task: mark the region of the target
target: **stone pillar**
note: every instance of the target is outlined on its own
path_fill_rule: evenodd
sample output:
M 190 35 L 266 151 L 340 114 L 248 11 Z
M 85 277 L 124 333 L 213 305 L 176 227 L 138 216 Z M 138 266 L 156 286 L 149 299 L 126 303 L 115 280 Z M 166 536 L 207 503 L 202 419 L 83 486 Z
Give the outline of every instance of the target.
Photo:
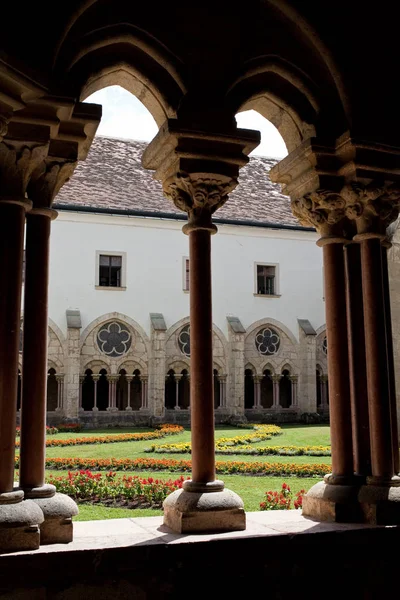
M 97 385 L 100 378 L 100 374 L 93 374 L 92 377 L 94 384 L 94 404 L 92 410 L 92 411 L 97 412 L 98 412 L 97 399 Z
M 165 411 L 165 361 L 166 357 L 165 346 L 165 333 L 167 328 L 162 313 L 150 313 L 151 329 L 150 351 L 149 360 L 149 368 L 148 372 L 149 376 L 148 387 L 149 406 L 152 417 L 159 422 L 163 416 Z
M 64 413 L 67 418 L 72 421 L 78 421 L 79 413 L 82 409 L 82 383 L 83 379 L 80 373 L 80 352 L 81 348 L 80 339 L 81 323 L 79 311 L 67 311 L 67 317 L 66 365 L 65 400 Z M 71 316 L 72 312 L 77 314 Z
M 142 159 L 144 167 L 156 170 L 155 178 L 162 180 L 164 193 L 179 208 L 188 213 L 188 221 L 183 230 L 189 237 L 190 281 L 190 312 L 191 358 L 190 390 L 192 478 L 184 482 L 183 488 L 169 495 L 164 502 L 164 524 L 178 532 L 213 530 L 243 530 L 247 526 L 242 500 L 234 493 L 224 488 L 224 483 L 215 477 L 212 332 L 211 247 L 211 235 L 218 232 L 211 215 L 227 200 L 228 194 L 236 186 L 239 167 L 248 162 L 247 154 L 259 143 L 259 136 L 249 131 L 230 129 L 220 133 L 210 135 L 210 122 L 204 131 L 199 132 L 199 123 L 192 131 L 188 125 L 172 119 L 166 122 L 144 153 Z
M 55 485 L 45 484 L 45 451 L 47 388 L 48 307 L 48 288 L 50 229 L 51 220 L 58 215 L 51 207 L 54 196 L 75 168 L 75 163 L 57 163 L 51 160 L 43 162 L 33 175 L 29 185 L 28 192 L 33 202 L 33 209 L 27 217 L 26 232 L 26 253 L 23 346 L 23 371 L 20 449 L 20 487 L 25 491 L 25 496 L 31 498 L 43 510 L 44 520 L 40 527 L 40 544 L 67 543 L 73 540 L 72 517 L 78 514 L 78 506 L 68 495 L 56 493 Z
M 85 376 L 81 375 L 79 377 L 79 410 L 82 411 L 84 410 L 83 405 L 83 384 L 85 380 Z
M 148 386 L 147 388 L 148 377 L 146 376 L 142 376 L 141 379 L 141 405 L 140 410 L 148 410 Z
M 228 391 L 226 402 L 227 407 L 232 414 L 240 421 L 245 421 L 244 412 L 244 387 L 245 365 L 245 330 L 239 320 L 235 319 L 234 321 L 228 320 L 228 375 L 227 379 Z
M 297 390 L 298 396 L 298 407 L 301 412 L 312 413 L 317 412 L 316 379 L 316 332 L 308 321 L 299 319 L 299 356 L 300 360 L 299 379 Z
M 57 406 L 56 410 L 58 411 L 62 411 L 64 407 L 64 379 L 65 375 L 63 374 L 57 374 L 56 377 L 57 382 L 58 386 L 57 402 Z
M 277 374 L 271 376 L 271 378 L 273 382 L 273 402 L 272 409 L 278 410 L 280 407 L 280 396 L 279 383 L 283 375 Z
M 39 526 L 44 520 L 43 512 L 32 500 L 24 500 L 24 491 L 14 486 L 15 452 L 15 438 L 18 380 L 18 363 L 20 324 L 24 227 L 26 211 L 31 209 L 31 202 L 26 199 L 26 187 L 32 172 L 47 150 L 33 144 L 8 140 L 0 143 L 0 290 L 0 378 L 0 552 L 37 549 L 40 542 Z M 7 135 L 7 127 L 4 121 L 0 121 L 0 134 Z
M 131 401 L 131 384 L 133 377 L 128 375 L 126 376 L 127 386 L 127 405 L 125 410 L 128 411 L 132 411 L 132 408 L 130 403 Z

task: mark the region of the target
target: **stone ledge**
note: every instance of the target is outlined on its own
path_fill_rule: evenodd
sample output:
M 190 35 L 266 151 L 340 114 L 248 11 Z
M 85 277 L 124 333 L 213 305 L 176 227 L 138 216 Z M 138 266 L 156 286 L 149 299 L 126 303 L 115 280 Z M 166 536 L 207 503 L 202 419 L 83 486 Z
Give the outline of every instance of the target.
M 193 598 L 203 597 L 205 589 L 211 586 L 213 597 L 224 595 L 235 600 L 260 595 L 260 585 L 270 597 L 284 600 L 299 597 L 299 590 L 307 590 L 307 600 L 321 597 L 323 590 L 326 598 L 327 573 L 335 573 L 334 590 L 342 589 L 354 600 L 369 598 L 374 599 L 392 595 L 398 559 L 394 549 L 400 545 L 400 527 L 319 522 L 303 517 L 299 511 L 265 511 L 246 514 L 247 530 L 221 533 L 178 534 L 163 525 L 163 516 L 155 517 L 82 522 L 74 522 L 74 542 L 42 546 L 37 550 L 14 553 L 0 556 L 0 594 L 3 600 L 28 600 L 45 598 L 51 600 L 134 598 L 152 600 L 172 600 L 187 598 L 189 589 Z M 199 582 L 199 589 L 192 589 L 195 581 Z

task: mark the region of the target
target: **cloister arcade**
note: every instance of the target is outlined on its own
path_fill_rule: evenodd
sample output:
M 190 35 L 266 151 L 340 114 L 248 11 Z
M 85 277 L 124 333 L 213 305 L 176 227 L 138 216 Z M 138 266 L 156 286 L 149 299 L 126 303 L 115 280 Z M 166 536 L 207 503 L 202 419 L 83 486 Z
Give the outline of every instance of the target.
M 45 432 L 48 377 L 53 407 L 58 366 L 47 366 L 48 333 L 47 294 L 51 221 L 58 216 L 51 206 L 57 193 L 89 151 L 101 117 L 101 107 L 83 101 L 93 92 L 109 85 L 121 85 L 137 96 L 152 114 L 160 129 L 141 157 L 143 168 L 151 170 L 167 198 L 188 215 L 182 232 L 189 237 L 190 277 L 190 369 L 172 367 L 183 356 L 166 352 L 172 361 L 162 372 L 162 394 L 170 365 L 183 387 L 190 380 L 192 476 L 165 504 L 163 522 L 171 531 L 197 533 L 222 527 L 227 531 L 244 531 L 247 523 L 242 499 L 216 478 L 214 432 L 214 370 L 213 344 L 211 275 L 210 266 L 211 237 L 219 231 L 212 218 L 240 182 L 240 171 L 261 139 L 257 131 L 237 128 L 236 113 L 252 108 L 274 123 L 284 139 L 289 154 L 270 171 L 271 179 L 282 186 L 300 223 L 317 229 L 324 262 L 327 354 L 332 473 L 313 486 L 304 497 L 302 515 L 320 521 L 396 525 L 400 523 L 399 449 L 387 254 L 390 244 L 386 228 L 397 219 L 400 205 L 400 156 L 397 81 L 398 57 L 398 20 L 393 3 L 306 3 L 295 0 L 263 0 L 251 2 L 240 12 L 230 3 L 127 3 L 122 0 L 74 0 L 54 7 L 54 3 L 7 3 L 2 12 L 3 24 L 0 64 L 0 267 L 2 282 L 0 308 L 0 548 L 6 551 L 37 548 L 42 544 L 72 541 L 76 505 L 45 482 Z M 74 357 L 85 386 L 85 406 L 95 405 L 96 388 L 101 402 L 111 397 L 111 409 L 146 402 L 145 366 L 94 369 L 94 356 Z M 248 331 L 244 346 L 246 370 L 230 369 L 231 385 L 243 390 L 244 370 L 255 374 L 254 403 L 296 403 L 296 376 L 301 373 L 295 357 L 282 356 L 280 364 L 271 369 L 265 356 L 245 354 L 251 338 Z M 21 304 L 24 312 L 22 364 L 20 463 L 18 485 L 14 480 Z M 139 333 L 136 347 L 139 357 L 150 356 L 150 339 Z M 23 233 L 26 237 L 26 272 L 22 299 Z M 187 392 L 177 396 L 187 404 Z M 321 406 L 328 399 L 321 391 Z M 322 362 L 317 356 L 321 380 Z

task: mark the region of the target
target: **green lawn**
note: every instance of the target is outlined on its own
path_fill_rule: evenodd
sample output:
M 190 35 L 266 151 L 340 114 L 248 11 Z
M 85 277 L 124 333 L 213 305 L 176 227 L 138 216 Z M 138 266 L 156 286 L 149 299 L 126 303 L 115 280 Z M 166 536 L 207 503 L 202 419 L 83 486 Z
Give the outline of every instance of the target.
M 190 454 L 173 454 L 147 453 L 143 450 L 151 444 L 190 442 L 190 429 L 183 432 L 155 440 L 72 446 L 61 448 L 47 448 L 46 457 L 126 458 L 145 458 L 191 460 Z M 307 490 L 322 478 L 252 476 L 248 475 L 225 475 L 220 477 L 227 488 L 239 494 L 243 501 L 246 512 L 257 511 L 266 491 L 271 490 L 280 490 L 283 482 L 289 484 L 293 494 L 302 489 Z M 265 441 L 255 443 L 254 446 L 278 445 L 283 446 L 330 446 L 329 425 L 281 425 L 282 434 Z M 125 517 L 156 516 L 162 515 L 162 510 L 146 509 L 132 509 L 112 508 L 79 504 L 80 514 L 73 520 L 89 520 Z M 233 454 L 228 456 L 216 454 L 216 461 L 266 462 L 273 463 L 307 464 L 316 463 L 330 465 L 331 457 L 299 456 L 248 456 Z M 117 433 L 136 433 L 150 430 L 139 428 L 120 429 L 115 429 L 82 431 L 78 433 L 65 433 L 49 436 L 48 439 L 65 439 L 73 437 L 81 437 L 111 435 Z M 255 432 L 252 428 L 245 429 L 225 426 L 215 428 L 215 438 L 240 436 Z M 136 472 L 130 473 L 120 473 L 120 475 L 138 475 L 146 478 L 150 476 L 160 479 L 177 479 L 182 474 L 177 472 Z M 46 471 L 46 476 L 66 474 L 66 471 Z M 186 479 L 190 473 L 182 473 Z

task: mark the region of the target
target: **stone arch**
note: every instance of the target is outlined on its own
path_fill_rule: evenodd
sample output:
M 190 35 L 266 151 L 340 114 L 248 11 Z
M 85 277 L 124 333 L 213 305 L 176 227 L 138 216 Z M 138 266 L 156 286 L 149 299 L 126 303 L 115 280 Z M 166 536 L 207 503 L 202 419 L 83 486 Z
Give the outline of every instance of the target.
M 176 346 L 175 339 L 174 337 L 180 329 L 187 325 L 190 325 L 190 318 L 187 316 L 174 323 L 166 332 L 165 336 L 166 344 L 167 362 L 182 360 L 183 356 Z M 225 372 L 227 371 L 227 345 L 228 343 L 225 336 L 220 328 L 219 328 L 214 324 L 212 325 L 213 337 L 213 361 L 217 361 Z M 190 361 L 189 357 L 185 360 Z
M 82 371 L 84 374 L 87 370 L 91 370 L 93 374 L 99 374 L 102 369 L 106 370 L 108 375 L 112 374 L 111 373 L 111 366 L 107 361 L 103 360 L 93 360 L 84 365 Z
M 54 362 L 57 366 L 56 370 L 58 371 L 59 369 L 64 367 L 64 352 L 66 340 L 62 332 L 58 326 L 50 318 L 48 321 L 48 361 L 50 360 Z
M 116 374 L 122 363 L 128 361 L 137 362 L 142 365 L 142 370 L 149 371 L 147 366 L 150 347 L 150 341 L 144 329 L 135 321 L 122 313 L 112 312 L 100 316 L 92 321 L 84 330 L 81 335 L 81 365 L 92 360 L 98 360 L 109 365 L 111 374 Z M 98 327 L 114 320 L 123 323 L 130 331 L 133 338 L 133 342 L 131 346 L 123 356 L 113 357 L 108 357 L 103 354 L 98 347 L 96 342 L 95 335 Z
M 142 375 L 146 376 L 148 371 L 146 363 L 139 358 L 135 358 L 135 360 L 124 360 L 116 366 L 116 371 L 118 374 L 120 370 L 124 369 L 128 374 L 132 374 L 135 370 L 139 370 Z
M 187 370 L 189 374 L 190 372 L 190 364 L 188 361 L 182 360 L 175 360 L 173 361 L 168 363 L 166 370 L 166 374 L 167 373 L 171 370 L 172 370 L 177 374 L 181 373 L 182 370 Z
M 270 371 L 271 375 L 274 375 L 275 373 L 275 368 L 273 364 L 269 361 L 268 360 L 261 368 L 261 375 L 264 374 L 265 371 Z
M 283 332 L 287 336 L 294 346 L 298 346 L 299 342 L 293 333 L 281 322 L 272 318 L 264 318 L 266 319 L 261 319 L 257 321 L 250 325 L 250 326 L 247 330 L 245 337 L 245 344 L 247 339 L 251 336 L 254 331 L 264 326 L 270 325 L 274 328 L 277 328 Z
M 257 370 L 255 366 L 252 363 L 248 362 L 245 365 L 245 370 L 249 370 L 256 374 Z
M 285 370 L 289 372 L 290 375 L 295 375 L 294 370 L 292 365 L 288 363 L 285 363 L 280 369 L 280 373 L 282 374 Z
M 54 369 L 55 370 L 57 374 L 61 374 L 60 371 L 60 367 L 61 369 L 63 365 L 53 360 L 48 359 L 47 362 L 47 370 L 52 369 Z
M 176 110 L 182 98 L 187 91 L 183 76 L 183 67 L 180 59 L 152 34 L 128 21 L 125 14 L 123 2 L 115 2 L 113 6 L 113 20 L 108 19 L 97 5 L 96 1 L 90 1 L 70 18 L 59 41 L 54 60 L 54 71 L 67 90 L 69 95 L 78 97 L 83 100 L 96 91 L 111 85 L 119 85 L 136 96 L 151 113 L 159 127 L 169 118 L 176 118 Z

